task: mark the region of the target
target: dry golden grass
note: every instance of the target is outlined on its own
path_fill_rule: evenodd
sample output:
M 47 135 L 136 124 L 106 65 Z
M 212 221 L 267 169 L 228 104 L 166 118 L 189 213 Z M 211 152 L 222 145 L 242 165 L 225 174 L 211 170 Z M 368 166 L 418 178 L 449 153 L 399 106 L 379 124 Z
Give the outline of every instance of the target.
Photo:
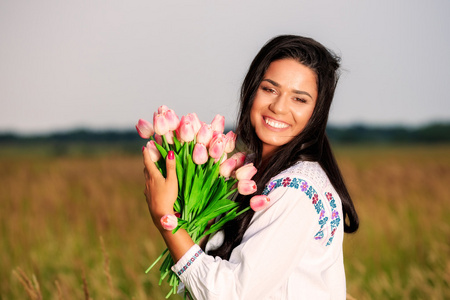
M 0 299 L 163 299 L 168 291 L 167 286 L 159 287 L 157 270 L 145 275 L 145 270 L 164 248 L 161 238 L 153 231 L 143 195 L 142 162 L 140 156 L 113 155 L 93 157 L 52 157 L 37 155 L 0 158 L 0 197 L 2 205 L 0 212 L 0 244 L 2 251 L 0 258 Z M 361 218 L 361 229 L 356 235 L 347 235 L 344 246 L 349 298 L 360 299 L 450 299 L 450 207 L 449 203 L 450 167 L 450 146 L 387 148 L 350 147 L 337 149 L 337 157 Z

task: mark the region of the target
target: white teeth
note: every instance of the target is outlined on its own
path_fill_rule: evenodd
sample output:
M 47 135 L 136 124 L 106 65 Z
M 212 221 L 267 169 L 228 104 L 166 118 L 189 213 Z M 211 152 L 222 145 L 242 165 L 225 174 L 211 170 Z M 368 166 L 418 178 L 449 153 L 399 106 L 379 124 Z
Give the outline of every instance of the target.
M 288 125 L 284 123 L 280 123 L 275 121 L 271 119 L 265 118 L 266 125 L 267 124 L 271 126 L 271 127 L 278 128 L 284 128 L 288 127 Z

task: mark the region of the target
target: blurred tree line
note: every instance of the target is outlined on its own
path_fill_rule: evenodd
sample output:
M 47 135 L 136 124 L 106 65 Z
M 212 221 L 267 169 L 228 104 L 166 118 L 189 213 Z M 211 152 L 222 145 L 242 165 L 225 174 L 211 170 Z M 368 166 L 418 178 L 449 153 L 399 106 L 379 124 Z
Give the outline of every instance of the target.
M 140 153 L 140 148 L 147 142 L 140 138 L 135 129 L 126 131 L 112 130 L 100 131 L 85 129 L 75 129 L 75 130 L 63 132 L 57 132 L 39 135 L 21 135 L 9 132 L 7 133 L 0 133 L 0 154 L 7 154 L 7 149 L 15 153 L 22 151 L 38 151 L 53 155 L 81 154 L 86 155 L 92 155 L 108 153 L 108 152 L 133 154 Z M 450 123 L 434 123 L 418 127 L 393 126 L 385 127 L 379 127 L 363 125 L 355 125 L 344 127 L 335 126 L 331 125 L 327 127 L 327 134 L 332 144 L 397 144 L 427 144 L 450 143 Z M 231 128 L 226 128 L 225 131 L 232 130 Z

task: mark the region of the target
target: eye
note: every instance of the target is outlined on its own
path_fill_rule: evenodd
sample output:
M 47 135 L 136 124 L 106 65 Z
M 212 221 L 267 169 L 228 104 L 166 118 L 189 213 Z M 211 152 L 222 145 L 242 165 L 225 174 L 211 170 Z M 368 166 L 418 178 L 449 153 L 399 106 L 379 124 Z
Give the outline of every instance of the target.
M 275 94 L 277 92 L 273 89 L 268 87 L 263 86 L 260 88 L 264 91 Z
M 306 103 L 308 101 L 306 99 L 300 98 L 294 98 L 295 101 L 302 103 Z

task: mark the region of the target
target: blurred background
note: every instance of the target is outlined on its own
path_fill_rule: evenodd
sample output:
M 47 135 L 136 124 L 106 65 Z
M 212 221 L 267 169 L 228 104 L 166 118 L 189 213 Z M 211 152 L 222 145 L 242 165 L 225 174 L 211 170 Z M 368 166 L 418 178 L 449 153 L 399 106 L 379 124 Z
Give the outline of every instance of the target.
M 166 283 L 159 287 L 157 269 L 146 275 L 145 270 L 165 247 L 152 228 L 143 195 L 141 147 L 145 142 L 135 133 L 134 126 L 139 118 L 151 120 L 154 111 L 163 103 L 182 115 L 195 111 L 202 121 L 209 123 L 217 113 L 225 115 L 227 129 L 234 129 L 240 85 L 252 59 L 267 40 L 279 34 L 296 34 L 313 37 L 342 57 L 342 73 L 330 115 L 328 133 L 361 219 L 361 228 L 356 234 L 347 236 L 344 244 L 348 299 L 450 299 L 450 189 L 450 105 L 448 100 L 450 71 L 450 3 L 446 1 L 379 1 L 368 3 L 357 1 L 236 1 L 55 1 L 4 1 L 0 2 L 0 199 L 0 242 L 3 254 L 0 258 L 0 299 L 163 299 L 168 291 Z

